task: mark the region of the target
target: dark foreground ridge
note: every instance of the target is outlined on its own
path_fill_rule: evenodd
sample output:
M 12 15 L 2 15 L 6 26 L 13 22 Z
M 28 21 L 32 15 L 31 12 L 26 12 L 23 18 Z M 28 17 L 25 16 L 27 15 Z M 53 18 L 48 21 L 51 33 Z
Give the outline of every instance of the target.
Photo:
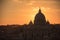
M 24 25 L 1 25 L 0 28 L 0 40 L 60 40 L 60 24 L 50 24 L 47 20 L 46 22 L 45 17 L 42 13 L 40 9 L 39 11 L 36 15 L 34 21 L 34 22 L 33 24 L 31 20 L 30 22 L 27 26 L 26 24 Z

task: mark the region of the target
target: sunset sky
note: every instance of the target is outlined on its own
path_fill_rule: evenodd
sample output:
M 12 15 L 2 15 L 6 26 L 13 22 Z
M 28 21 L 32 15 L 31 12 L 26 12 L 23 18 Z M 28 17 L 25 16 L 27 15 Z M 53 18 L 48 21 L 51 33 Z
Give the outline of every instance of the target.
M 52 24 L 60 24 L 60 0 L 0 0 L 0 25 L 13 24 L 19 24 L 23 25 L 24 24 L 28 24 L 30 21 L 31 19 L 33 23 L 34 19 L 34 18 L 37 13 L 39 9 L 41 9 L 43 14 L 45 15 L 46 19 L 47 20 Z

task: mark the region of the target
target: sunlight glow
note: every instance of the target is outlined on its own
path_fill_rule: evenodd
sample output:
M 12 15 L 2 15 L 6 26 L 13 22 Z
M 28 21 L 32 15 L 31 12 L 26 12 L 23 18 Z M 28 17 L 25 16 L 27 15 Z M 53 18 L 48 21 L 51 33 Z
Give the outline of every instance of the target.
M 34 7 L 36 8 L 32 8 L 34 9 L 32 10 L 34 14 L 31 15 L 32 21 L 33 23 L 34 19 L 34 18 L 39 9 L 39 7 Z
M 60 23 L 60 17 L 59 19 L 60 15 L 59 17 L 60 13 L 60 11 L 59 7 L 60 9 L 59 4 L 60 2 L 52 1 L 48 1 L 42 0 L 44 1 L 38 0 L 5 0 L 1 1 L 1 10 L 2 8 L 0 15 L 1 15 L 0 18 L 1 22 L 0 20 L 0 24 L 23 24 L 21 25 L 29 23 L 31 21 L 29 20 L 34 21 L 35 16 L 38 12 L 40 8 L 41 10 L 41 11 L 49 22 L 53 24 L 53 23 L 57 23 L 55 24 Z
M 39 8 L 37 7 L 32 9 L 34 10 L 33 11 L 36 13 L 38 12 Z
M 42 11 L 47 11 L 46 8 L 42 7 L 41 8 Z
M 50 9 L 51 8 L 41 7 L 41 10 L 44 12 L 48 12 L 46 11 Z

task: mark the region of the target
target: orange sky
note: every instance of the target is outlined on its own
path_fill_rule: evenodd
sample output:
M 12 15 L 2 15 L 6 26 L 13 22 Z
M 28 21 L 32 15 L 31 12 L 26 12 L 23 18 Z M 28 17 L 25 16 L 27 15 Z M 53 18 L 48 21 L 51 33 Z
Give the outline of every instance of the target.
M 45 15 L 46 19 L 47 20 L 52 24 L 56 23 L 54 24 L 60 24 L 60 9 L 59 4 L 60 6 L 60 1 L 56 0 L 0 0 L 0 5 L 1 3 L 0 9 L 1 7 L 0 16 L 0 25 L 3 24 L 1 25 L 5 24 L 3 25 L 8 24 L 22 24 L 20 25 L 24 24 L 28 24 L 30 21 L 31 19 L 33 21 L 35 16 L 38 11 L 39 7 L 41 9 L 43 14 Z

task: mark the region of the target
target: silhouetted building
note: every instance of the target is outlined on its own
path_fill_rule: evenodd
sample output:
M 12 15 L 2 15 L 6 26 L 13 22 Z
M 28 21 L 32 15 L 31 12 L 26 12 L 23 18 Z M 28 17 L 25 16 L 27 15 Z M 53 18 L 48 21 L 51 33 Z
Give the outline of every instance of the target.
M 30 21 L 29 24 L 30 26 L 33 25 L 32 21 Z
M 39 11 L 36 15 L 34 20 L 34 24 L 37 25 L 42 25 L 46 24 L 46 20 L 44 15 L 43 14 L 39 8 Z
M 50 24 L 49 20 L 48 22 L 47 20 L 46 24 Z

